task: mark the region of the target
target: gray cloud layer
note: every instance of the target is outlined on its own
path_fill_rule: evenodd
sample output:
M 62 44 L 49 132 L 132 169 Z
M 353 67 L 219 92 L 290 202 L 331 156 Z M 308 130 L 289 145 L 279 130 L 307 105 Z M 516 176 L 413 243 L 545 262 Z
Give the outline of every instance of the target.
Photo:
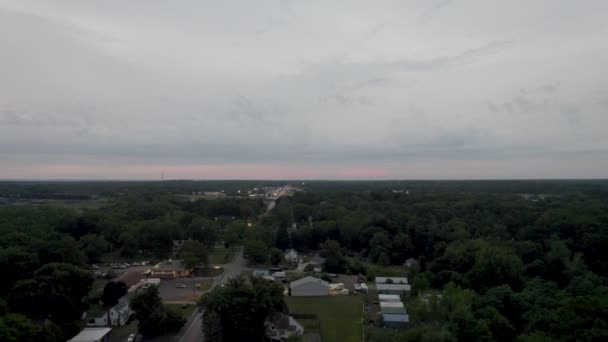
M 562 177 L 605 177 L 608 151 L 608 55 L 608 4 L 604 1 L 449 1 L 189 1 L 0 1 L 0 178 L 44 177 L 45 169 L 50 177 L 103 177 L 103 174 L 60 173 L 52 165 L 83 166 L 102 162 L 112 165 L 292 165 L 323 178 L 342 177 L 338 173 L 316 174 L 310 168 L 382 170 L 369 175 L 391 178 Z M 184 172 L 178 176 L 193 178 L 221 178 L 221 174 L 200 174 Z M 427 173 L 425 168 L 432 164 L 443 169 L 441 173 Z M 466 171 L 467 161 L 488 169 Z M 553 161 L 527 170 L 525 165 L 543 160 Z M 497 172 L 497 165 L 511 165 L 513 171 Z M 300 175 L 286 171 L 285 178 Z M 568 172 L 554 172 L 562 166 Z

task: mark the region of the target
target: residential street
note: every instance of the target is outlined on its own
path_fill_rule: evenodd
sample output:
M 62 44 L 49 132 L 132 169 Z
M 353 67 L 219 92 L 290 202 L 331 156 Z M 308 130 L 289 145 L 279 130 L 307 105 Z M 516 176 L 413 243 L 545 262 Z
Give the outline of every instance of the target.
M 221 275 L 214 278 L 212 288 L 218 285 L 222 285 L 230 279 L 239 275 L 244 271 L 247 270 L 244 258 L 243 257 L 243 248 L 241 247 L 231 262 L 224 265 L 224 271 Z M 201 319 L 202 315 L 198 310 L 193 313 L 193 317 L 190 318 L 181 332 L 180 330 L 181 338 L 177 341 L 182 342 L 199 342 L 204 341 L 202 330 L 202 324 Z

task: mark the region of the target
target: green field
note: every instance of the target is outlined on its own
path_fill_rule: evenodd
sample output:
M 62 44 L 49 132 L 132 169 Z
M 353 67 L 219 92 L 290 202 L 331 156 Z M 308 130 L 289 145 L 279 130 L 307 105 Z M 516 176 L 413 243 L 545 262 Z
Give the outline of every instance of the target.
M 187 305 L 184 309 L 181 304 L 166 304 L 166 305 L 180 314 L 183 318 L 188 319 L 192 314 L 197 307 L 196 305 Z
M 322 341 L 326 342 L 330 342 L 334 341 L 338 342 L 358 342 L 362 340 L 362 308 L 363 302 L 361 296 L 327 296 L 323 297 L 286 297 L 286 301 L 288 305 L 290 313 L 295 314 L 317 314 Z M 315 321 L 306 319 L 301 322 L 305 328 L 305 332 L 315 332 Z
M 212 265 L 225 264 L 230 262 L 234 256 L 236 248 L 234 247 L 226 248 L 222 246 L 216 246 L 212 252 L 209 256 L 209 263 Z

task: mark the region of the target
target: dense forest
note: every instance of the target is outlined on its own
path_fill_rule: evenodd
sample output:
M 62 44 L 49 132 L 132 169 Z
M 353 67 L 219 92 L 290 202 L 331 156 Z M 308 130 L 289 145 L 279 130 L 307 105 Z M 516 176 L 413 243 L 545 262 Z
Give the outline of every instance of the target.
M 414 289 L 405 301 L 413 323 L 404 330 L 375 329 L 369 332 L 370 341 L 513 341 L 564 340 L 599 341 L 608 338 L 608 312 L 607 261 L 602 251 L 608 244 L 608 181 L 411 182 L 291 182 L 303 191 L 279 199 L 270 213 L 265 215 L 267 203 L 263 200 L 230 196 L 214 199 L 187 200 L 177 195 L 201 191 L 235 191 L 248 188 L 281 185 L 289 182 L 183 182 L 4 182 L 0 183 L 0 198 L 72 198 L 104 201 L 99 208 L 66 208 L 47 205 L 0 204 L 0 268 L 5 272 L 0 287 L 0 341 L 64 341 L 79 330 L 81 313 L 99 298 L 91 289 L 94 277 L 86 265 L 111 260 L 161 260 L 172 256 L 173 240 L 193 240 L 206 252 L 217 243 L 234 244 L 245 243 L 246 249 L 262 263 L 277 256 L 276 251 L 292 247 L 300 251 L 321 252 L 327 259 L 327 271 L 374 276 L 372 265 L 403 265 L 408 259 L 416 262 L 407 272 Z

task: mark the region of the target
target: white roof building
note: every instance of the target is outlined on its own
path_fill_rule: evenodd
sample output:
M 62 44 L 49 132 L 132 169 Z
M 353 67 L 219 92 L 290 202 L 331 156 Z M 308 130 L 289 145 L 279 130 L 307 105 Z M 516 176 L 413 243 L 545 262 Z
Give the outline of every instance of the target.
M 401 298 L 399 295 L 393 294 L 379 294 L 379 301 L 382 302 L 401 302 Z
M 404 308 L 404 306 L 402 302 L 380 302 L 380 307 L 383 308 Z
M 385 284 L 389 283 L 396 284 L 408 284 L 408 280 L 407 277 L 376 277 L 374 281 L 378 284 Z
M 382 284 L 380 283 L 376 285 L 377 292 L 382 293 L 397 294 L 399 293 L 409 291 L 411 290 L 411 286 L 408 284 Z
M 106 327 L 87 327 L 67 342 L 105 342 L 110 339 L 110 335 L 112 328 Z
M 294 296 L 325 296 L 329 295 L 330 284 L 323 280 L 309 276 L 297 280 L 290 283 L 291 295 Z

